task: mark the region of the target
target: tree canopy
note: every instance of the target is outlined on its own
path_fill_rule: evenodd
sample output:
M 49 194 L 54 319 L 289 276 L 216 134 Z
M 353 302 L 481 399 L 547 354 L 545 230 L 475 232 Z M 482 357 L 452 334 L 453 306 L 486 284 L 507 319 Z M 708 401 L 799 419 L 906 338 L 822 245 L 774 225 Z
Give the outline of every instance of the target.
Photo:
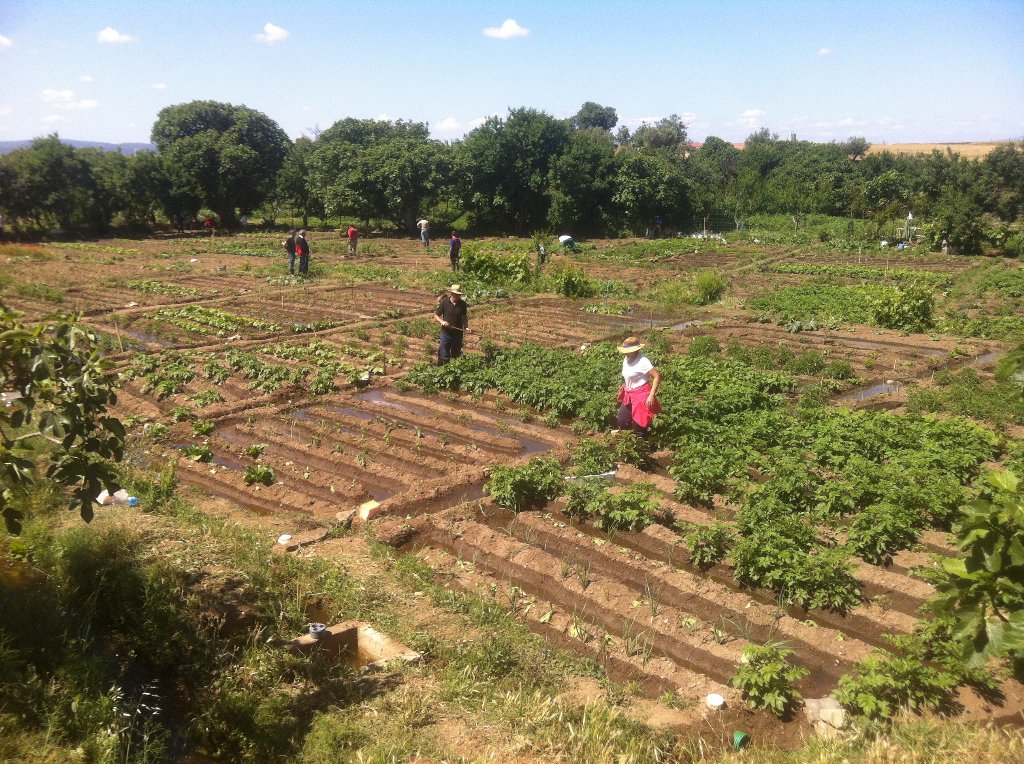
M 195 196 L 218 214 L 224 224 L 233 225 L 236 219 L 236 208 L 248 213 L 259 206 L 273 190 L 273 184 L 291 145 L 287 134 L 269 117 L 247 107 L 211 101 L 193 101 L 161 109 L 152 131 L 152 139 L 161 155 L 165 157 L 175 193 Z

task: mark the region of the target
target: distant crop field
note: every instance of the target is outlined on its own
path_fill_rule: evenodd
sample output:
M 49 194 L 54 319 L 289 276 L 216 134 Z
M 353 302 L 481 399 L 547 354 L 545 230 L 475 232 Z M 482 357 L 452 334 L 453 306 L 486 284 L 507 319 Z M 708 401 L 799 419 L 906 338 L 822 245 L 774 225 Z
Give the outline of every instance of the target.
M 998 147 L 1007 145 L 1011 141 L 993 141 L 989 142 L 937 143 L 915 143 L 873 144 L 867 154 L 875 154 L 887 151 L 899 154 L 914 154 L 931 153 L 934 149 L 944 153 L 948 149 L 968 159 L 976 159 L 986 156 L 989 152 Z

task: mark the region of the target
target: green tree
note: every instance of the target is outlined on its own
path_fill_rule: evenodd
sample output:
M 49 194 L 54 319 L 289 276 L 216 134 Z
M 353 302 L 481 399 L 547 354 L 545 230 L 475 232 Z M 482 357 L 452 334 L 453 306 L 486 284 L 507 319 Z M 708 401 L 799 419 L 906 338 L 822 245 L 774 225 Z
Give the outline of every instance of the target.
M 524 107 L 509 110 L 507 118 L 491 117 L 481 126 L 473 130 L 456 149 L 470 175 L 464 199 L 477 222 L 498 230 L 522 233 L 540 228 L 547 222 L 550 200 L 548 184 L 552 167 L 569 145 L 569 128 L 564 121 L 555 119 L 546 113 Z
M 316 146 L 313 140 L 303 136 L 296 139 L 292 145 L 277 176 L 276 191 L 276 198 L 278 202 L 288 205 L 301 214 L 303 222 L 302 227 L 307 228 L 310 213 L 322 218 L 325 212 L 323 202 L 313 192 L 310 176 L 310 160 Z
M 935 238 L 940 241 L 944 236 L 949 242 L 954 253 L 965 255 L 981 255 L 985 237 L 985 227 L 982 221 L 982 212 L 976 204 L 960 192 L 947 191 L 940 200 L 933 214 Z M 939 242 L 934 240 L 933 246 Z
M 608 132 L 614 129 L 618 121 L 617 112 L 613 107 L 606 107 L 591 101 L 583 104 L 578 112 L 570 120 L 573 128 L 577 130 L 583 130 L 595 128 Z
M 0 389 L 18 394 L 7 406 L 0 408 L 0 508 L 9 532 L 19 533 L 22 514 L 18 506 L 21 495 L 40 479 L 40 469 L 46 478 L 70 490 L 70 503 L 87 522 L 92 516 L 92 501 L 102 488 L 115 489 L 115 475 L 110 460 L 119 460 L 123 454 L 124 430 L 120 420 L 107 415 L 107 406 L 116 403 L 115 382 L 97 347 L 97 337 L 74 318 L 61 318 L 27 327 L 18 322 L 19 315 L 0 303 Z
M 622 149 L 616 156 L 617 169 L 613 185 L 614 189 L 613 198 L 617 221 L 621 228 L 639 233 L 654 225 L 655 219 L 662 216 L 664 224 L 670 226 L 688 222 L 692 217 L 692 208 L 688 194 L 686 178 L 677 164 L 663 154 L 652 154 L 642 150 Z
M 644 123 L 632 134 L 631 143 L 634 147 L 646 149 L 650 151 L 663 151 L 680 159 L 688 143 L 686 126 L 678 115 L 673 114 L 668 117 L 664 118 L 653 124 Z
M 108 221 L 103 219 L 102 211 L 104 207 L 99 182 L 90 163 L 78 150 L 61 142 L 55 134 L 44 138 L 36 139 L 29 148 L 18 150 L 0 159 L 6 182 L 0 190 L 0 206 L 13 216 L 28 219 L 39 225 L 49 226 L 56 225 L 66 229 L 83 228 L 98 230 L 105 228 Z
M 367 221 L 374 218 L 393 220 L 408 231 L 414 230 L 416 219 L 423 207 L 444 185 L 443 171 L 449 149 L 442 143 L 431 140 L 426 124 L 401 121 L 392 122 L 346 118 L 322 133 L 308 161 L 314 194 L 330 214 L 349 213 Z
M 271 192 L 290 145 L 290 139 L 275 122 L 263 114 L 247 107 L 212 101 L 193 101 L 162 108 L 152 130 L 152 140 L 166 159 L 175 195 L 181 197 L 195 196 L 218 214 L 223 224 L 231 226 L 237 222 L 236 210 L 250 211 L 260 205 Z
M 863 158 L 867 153 L 870 148 L 871 144 L 863 137 L 852 136 L 842 144 L 842 150 L 849 158 L 855 160 Z
M 615 159 L 611 136 L 605 129 L 593 128 L 574 131 L 571 137 L 568 150 L 553 162 L 549 192 L 551 200 L 548 221 L 554 229 L 572 231 L 578 234 L 587 234 L 602 231 L 608 226 L 612 216 L 612 195 L 615 170 Z

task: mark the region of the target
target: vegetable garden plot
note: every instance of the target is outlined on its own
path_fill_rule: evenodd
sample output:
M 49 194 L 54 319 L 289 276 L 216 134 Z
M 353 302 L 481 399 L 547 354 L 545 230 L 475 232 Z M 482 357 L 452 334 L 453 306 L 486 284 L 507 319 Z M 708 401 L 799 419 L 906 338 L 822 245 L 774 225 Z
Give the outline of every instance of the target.
M 679 316 L 671 316 L 641 310 L 632 314 L 615 315 L 588 312 L 587 306 L 602 304 L 598 299 L 574 301 L 545 298 L 539 298 L 505 311 L 491 313 L 478 318 L 471 318 L 471 326 L 474 335 L 504 345 L 514 345 L 526 342 L 552 347 L 574 347 L 613 336 L 634 334 L 650 327 L 669 325 L 680 320 Z
M 556 447 L 565 437 L 545 428 L 532 427 L 486 409 L 403 395 L 389 391 L 371 390 L 364 394 L 331 397 L 311 406 L 256 409 L 217 420 L 207 434 L 196 435 L 189 424 L 177 424 L 167 436 L 183 453 L 178 472 L 185 481 L 259 512 L 305 512 L 327 522 L 339 511 L 352 509 L 370 498 L 382 503 L 381 511 L 406 514 L 449 506 L 482 495 L 483 468 Z
M 740 359 L 761 367 L 787 369 L 801 374 L 822 375 L 832 361 L 849 362 L 856 377 L 865 380 L 892 378 L 903 379 L 929 375 L 936 369 L 965 363 L 998 351 L 998 345 L 981 341 L 960 342 L 951 338 L 920 334 L 903 336 L 897 331 L 859 328 L 823 329 L 806 332 L 790 332 L 785 327 L 767 323 L 740 322 L 723 320 L 717 323 L 687 326 L 666 335 L 674 348 L 685 352 L 695 336 L 713 337 L 723 356 Z M 807 353 L 816 353 L 818 358 L 808 357 Z
M 911 576 L 910 569 L 927 561 L 914 545 L 947 555 L 954 553 L 942 532 L 973 492 L 972 479 L 1001 449 L 996 434 L 966 421 L 817 408 L 788 410 L 780 396 L 792 387 L 792 378 L 735 361 L 674 356 L 654 347 L 665 380 L 661 397 L 666 409 L 654 427 L 657 440 L 671 451 L 660 459 L 669 469 L 643 472 L 620 464 L 615 485 L 562 481 L 563 468 L 534 459 L 522 472 L 495 470 L 488 485 L 490 501 L 419 518 L 414 544 L 461 558 L 468 578 L 486 571 L 541 607 L 546 630 L 559 613 L 560 640 L 629 663 L 634 671 L 701 673 L 703 687 L 728 680 L 728 652 L 716 648 L 774 634 L 794 647 L 796 662 L 812 670 L 800 686 L 808 694 L 825 695 L 874 648 L 889 648 L 885 633 L 917 638 L 919 608 L 934 594 L 930 585 Z M 616 386 L 617 356 L 609 345 L 582 353 L 538 348 L 499 349 L 488 359 L 461 359 L 440 370 L 417 368 L 407 379 L 427 391 L 445 388 L 476 394 L 492 389 L 594 427 L 606 423 L 609 411 L 600 405 Z M 518 609 L 528 621 L 540 618 Z

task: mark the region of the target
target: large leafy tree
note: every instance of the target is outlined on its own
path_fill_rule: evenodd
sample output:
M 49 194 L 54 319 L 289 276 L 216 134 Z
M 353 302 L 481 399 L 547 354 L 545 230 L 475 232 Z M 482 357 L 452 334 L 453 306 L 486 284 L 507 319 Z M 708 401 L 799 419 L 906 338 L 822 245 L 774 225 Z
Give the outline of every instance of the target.
M 18 395 L 0 410 L 0 511 L 10 532 L 20 531 L 19 498 L 43 476 L 70 490 L 70 503 L 87 522 L 92 516 L 92 500 L 102 488 L 114 489 L 116 476 L 110 460 L 119 460 L 123 454 L 124 430 L 119 420 L 107 414 L 107 406 L 116 403 L 115 382 L 97 348 L 96 336 L 73 318 L 60 318 L 29 327 L 19 324 L 19 315 L 0 304 L 0 388 Z
M 276 201 L 289 205 L 301 214 L 304 228 L 308 227 L 308 220 L 310 213 L 322 217 L 324 213 L 324 205 L 318 196 L 314 194 L 310 174 L 310 159 L 317 145 L 309 137 L 301 136 L 293 143 L 278 174 L 276 188 Z
M 612 137 L 607 130 L 592 128 L 574 131 L 567 151 L 553 162 L 549 190 L 551 202 L 547 221 L 555 228 L 580 234 L 595 233 L 607 228 L 613 216 L 612 204 L 613 182 L 616 167 Z
M 603 131 L 609 132 L 616 126 L 618 119 L 616 110 L 612 107 L 606 107 L 591 101 L 582 104 L 580 109 L 571 120 L 572 128 L 579 130 L 584 130 L 592 128 L 597 128 Z
M 422 214 L 422 207 L 442 189 L 445 179 L 444 171 L 449 150 L 446 145 L 430 139 L 426 124 L 403 121 L 394 122 L 345 118 L 321 134 L 308 160 L 313 193 L 330 214 L 349 213 L 366 220 L 375 218 L 392 220 L 410 231 L 414 229 L 417 215 Z
M 273 189 L 274 182 L 288 151 L 290 140 L 281 128 L 267 116 L 247 107 L 212 101 L 195 101 L 167 107 L 160 111 L 152 130 L 152 139 L 167 162 L 176 195 L 186 197 L 193 194 L 218 214 L 224 224 L 235 225 L 237 209 L 248 212 L 259 206 Z
M 687 189 L 687 180 L 677 163 L 663 153 L 655 153 L 634 149 L 623 149 L 616 156 L 617 169 L 614 181 L 613 202 L 615 206 L 617 219 L 622 229 L 640 233 L 654 226 L 657 218 L 661 217 L 665 225 L 672 227 L 687 223 L 692 219 L 693 212 Z
M 0 185 L 0 207 L 13 216 L 28 219 L 39 225 L 56 225 L 67 229 L 78 228 L 102 229 L 108 221 L 103 216 L 102 189 L 92 166 L 80 151 L 60 141 L 56 134 L 44 138 L 36 139 L 29 148 L 16 151 L 0 159 L 0 174 L 5 182 Z
M 651 151 L 661 151 L 681 159 L 688 143 L 686 126 L 678 115 L 673 114 L 652 124 L 643 123 L 632 135 L 631 142 L 633 146 Z
M 552 167 L 569 145 L 569 127 L 564 121 L 558 120 L 543 112 L 528 108 L 510 109 L 507 118 L 494 116 L 470 133 L 458 148 L 470 177 L 465 199 L 477 222 L 493 229 L 522 233 L 540 228 L 547 221 L 550 202 L 548 183 Z

